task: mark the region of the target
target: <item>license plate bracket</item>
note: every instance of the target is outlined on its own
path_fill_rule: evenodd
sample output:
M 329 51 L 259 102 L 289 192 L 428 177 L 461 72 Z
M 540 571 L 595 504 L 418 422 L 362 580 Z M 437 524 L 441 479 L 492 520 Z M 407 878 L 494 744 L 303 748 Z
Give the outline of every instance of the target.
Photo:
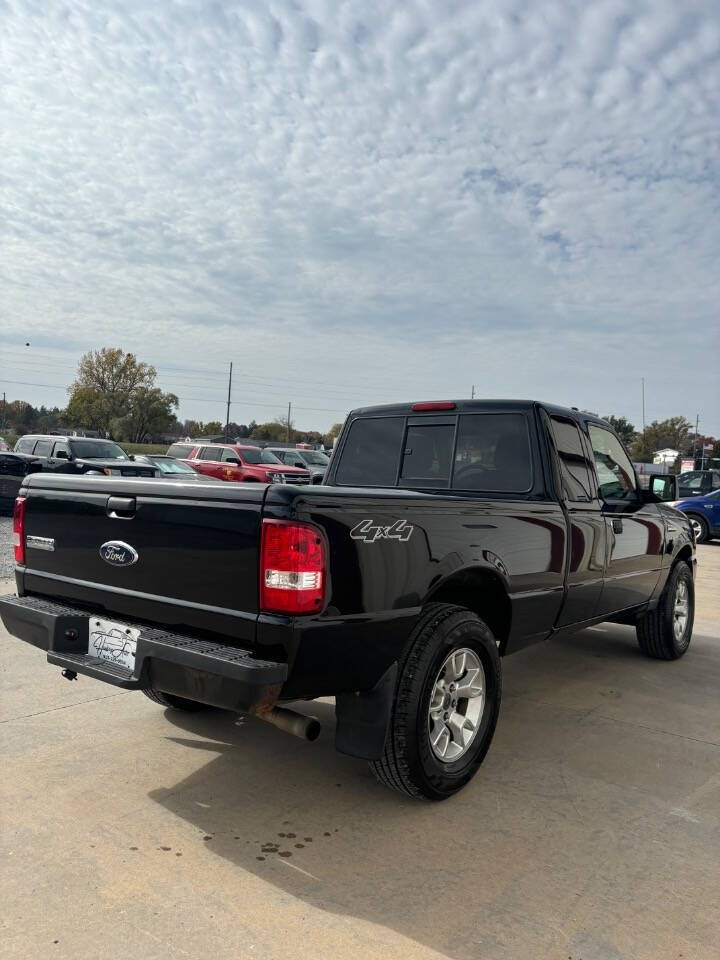
M 136 649 L 141 629 L 101 618 L 91 617 L 88 626 L 88 655 L 124 668 L 133 671 L 135 666 Z

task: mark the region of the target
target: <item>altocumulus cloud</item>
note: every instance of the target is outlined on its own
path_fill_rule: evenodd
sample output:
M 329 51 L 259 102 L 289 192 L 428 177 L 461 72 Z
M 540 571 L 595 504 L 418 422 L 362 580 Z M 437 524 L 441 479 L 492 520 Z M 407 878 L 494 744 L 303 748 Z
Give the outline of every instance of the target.
M 703 412 L 706 427 L 720 433 L 717 373 L 720 236 L 720 11 L 706 2 L 422 2 L 130 2 L 7 0 L 0 10 L 0 244 L 0 378 L 45 383 L 63 382 L 78 351 L 108 343 L 119 343 L 159 365 L 221 369 L 233 358 L 246 378 L 235 420 L 277 414 L 286 398 L 317 410 L 300 416 L 307 426 L 329 424 L 352 404 L 430 395 L 455 394 L 534 395 L 639 418 L 639 377 L 647 377 L 650 416 Z M 222 390 L 187 380 L 167 370 L 162 382 L 183 396 L 222 396 Z M 11 394 L 60 403 L 63 391 L 15 386 Z M 181 412 L 208 417 L 215 409 L 187 399 Z M 17 345 L 30 338 L 34 346 L 21 357 Z M 37 346 L 56 361 L 32 359 Z

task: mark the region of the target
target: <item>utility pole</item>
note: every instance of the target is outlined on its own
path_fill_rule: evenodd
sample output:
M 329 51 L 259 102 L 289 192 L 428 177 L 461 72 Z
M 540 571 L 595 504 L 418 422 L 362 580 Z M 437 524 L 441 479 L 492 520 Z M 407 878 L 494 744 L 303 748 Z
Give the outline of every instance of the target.
M 643 376 L 642 381 L 642 431 L 644 437 L 645 431 L 645 380 Z
M 1 420 L 3 434 L 5 430 L 6 406 L 6 395 L 4 391 L 3 393 L 2 417 L 2 422 Z
M 471 391 L 471 399 L 474 399 L 475 395 L 475 386 L 473 383 Z
M 693 469 L 695 468 L 695 464 L 697 456 L 698 435 L 699 425 L 699 413 L 696 416 L 696 423 L 695 436 L 693 450 Z M 703 464 L 701 459 L 701 468 L 702 470 Z
M 224 439 L 226 443 L 228 442 L 229 422 L 231 399 L 232 375 L 233 364 L 230 361 L 229 372 L 228 393 L 227 397 L 226 418 L 225 424 Z
M 290 443 L 290 435 L 291 413 L 291 402 L 289 402 L 288 407 L 287 423 L 286 440 L 287 443 Z

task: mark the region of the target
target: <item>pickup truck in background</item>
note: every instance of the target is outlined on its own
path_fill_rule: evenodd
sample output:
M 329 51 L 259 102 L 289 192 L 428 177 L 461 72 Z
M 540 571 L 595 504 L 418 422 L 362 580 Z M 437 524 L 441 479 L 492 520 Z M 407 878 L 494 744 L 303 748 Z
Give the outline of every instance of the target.
M 15 446 L 15 454 L 32 455 L 35 471 L 71 474 L 103 474 L 107 476 L 154 477 L 159 471 L 149 463 L 136 463 L 134 457 L 129 455 L 114 441 L 96 438 L 49 435 L 25 435 L 18 440 Z
M 267 450 L 254 446 L 237 444 L 195 443 L 177 442 L 170 447 L 167 455 L 184 460 L 196 470 L 204 475 L 229 482 L 250 482 L 303 484 L 310 483 L 311 478 L 309 470 L 284 465 L 279 459 Z
M 652 476 L 649 490 L 640 490 L 628 454 L 608 424 L 592 415 L 536 402 L 459 400 L 364 408 L 348 415 L 323 485 L 175 484 L 152 480 L 33 474 L 26 479 L 15 509 L 17 595 L 0 598 L 0 615 L 10 633 L 46 651 L 48 660 L 72 680 L 78 673 L 142 692 L 169 709 L 197 709 L 204 704 L 255 715 L 310 740 L 318 734 L 319 722 L 280 704 L 334 695 L 337 750 L 368 760 L 381 783 L 412 797 L 442 801 L 470 781 L 490 746 L 501 704 L 501 658 L 536 642 L 606 620 L 635 625 L 640 650 L 649 657 L 673 661 L 687 652 L 693 628 L 695 545 L 689 520 L 664 502 L 677 498 L 675 477 Z

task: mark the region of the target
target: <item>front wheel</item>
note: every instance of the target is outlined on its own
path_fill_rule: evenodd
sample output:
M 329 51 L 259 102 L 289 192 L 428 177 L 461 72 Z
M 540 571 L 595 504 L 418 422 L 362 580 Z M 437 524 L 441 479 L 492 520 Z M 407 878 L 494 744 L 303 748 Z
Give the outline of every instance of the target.
M 638 642 L 643 654 L 656 659 L 672 660 L 681 658 L 687 651 L 691 640 L 694 617 L 694 583 L 690 569 L 685 562 L 680 561 L 672 568 L 662 594 L 655 609 L 648 612 L 638 621 L 636 629 Z
M 495 731 L 501 699 L 501 667 L 496 640 L 487 625 L 475 614 L 464 608 L 447 604 L 433 604 L 428 607 L 413 633 L 401 660 L 391 720 L 383 756 L 370 764 L 378 780 L 389 787 L 414 798 L 437 801 L 449 798 L 472 779 L 486 754 Z

